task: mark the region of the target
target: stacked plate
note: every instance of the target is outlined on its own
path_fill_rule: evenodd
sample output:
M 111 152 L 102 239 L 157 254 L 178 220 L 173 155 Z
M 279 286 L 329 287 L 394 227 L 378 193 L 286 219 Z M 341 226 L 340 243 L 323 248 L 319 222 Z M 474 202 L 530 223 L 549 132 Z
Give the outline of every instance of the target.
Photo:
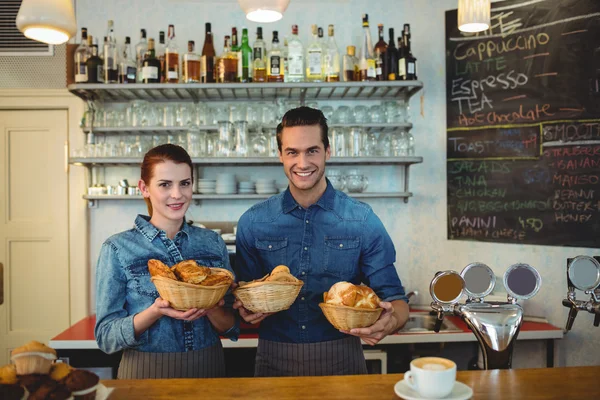
M 217 175 L 216 186 L 216 194 L 233 194 L 237 193 L 237 185 L 235 175 L 232 173 L 221 173 Z
M 238 193 L 243 194 L 252 194 L 256 193 L 255 186 L 255 182 L 251 181 L 243 181 L 239 182 L 239 189 Z
M 216 192 L 216 182 L 215 180 L 207 179 L 198 179 L 197 182 L 197 189 L 199 193 L 204 194 L 215 194 Z
M 278 189 L 275 185 L 275 180 L 266 178 L 259 178 L 256 182 L 256 193 L 261 194 L 274 194 L 278 193 Z

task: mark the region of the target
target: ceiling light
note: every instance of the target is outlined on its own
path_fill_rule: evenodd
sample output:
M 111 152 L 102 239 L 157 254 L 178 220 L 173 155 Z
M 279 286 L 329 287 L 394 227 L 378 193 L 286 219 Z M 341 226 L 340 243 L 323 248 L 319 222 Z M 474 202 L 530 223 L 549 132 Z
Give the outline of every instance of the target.
M 458 0 L 458 27 L 460 31 L 471 33 L 480 32 L 489 29 L 491 16 L 491 0 Z
M 16 24 L 18 28 L 27 38 L 46 43 L 56 45 L 64 43 L 76 33 L 77 26 L 73 7 L 72 0 L 23 0 L 20 7 L 16 20 Z
M 268 23 L 277 21 L 281 19 L 291 0 L 238 0 L 238 2 L 245 13 L 248 20 L 261 23 Z

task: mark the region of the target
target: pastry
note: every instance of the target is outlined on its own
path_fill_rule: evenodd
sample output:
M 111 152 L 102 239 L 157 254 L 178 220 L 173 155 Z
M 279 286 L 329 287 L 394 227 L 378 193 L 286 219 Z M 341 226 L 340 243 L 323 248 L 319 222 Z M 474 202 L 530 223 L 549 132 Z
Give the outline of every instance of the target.
M 96 389 L 99 382 L 99 377 L 95 374 L 89 371 L 76 369 L 69 374 L 63 381 L 64 385 L 72 392 L 75 400 L 91 400 L 95 399 Z
M 52 379 L 46 374 L 29 374 L 27 375 L 18 375 L 18 384 L 25 387 L 30 393 L 34 392 L 42 385 Z
M 60 381 L 72 372 L 75 369 L 66 363 L 56 363 L 52 365 L 50 372 L 50 377 L 54 380 L 56 381 Z
M 16 368 L 14 364 L 9 364 L 2 367 L 0 367 L 0 384 L 12 385 L 17 383 L 17 379 Z
M 159 260 L 152 259 L 148 261 L 148 269 L 152 277 L 158 276 L 162 276 L 170 279 L 177 280 L 177 278 L 173 272 L 169 267 Z
M 29 395 L 28 400 L 65 400 L 71 398 L 71 393 L 66 386 L 53 380 L 49 380 L 43 384 L 35 391 Z
M 266 280 L 266 281 L 275 282 L 297 282 L 297 279 L 292 275 L 288 273 L 282 272 L 281 273 L 273 274 L 269 276 Z
M 14 349 L 11 354 L 11 360 L 15 363 L 17 375 L 38 374 L 48 374 L 53 361 L 57 358 L 55 350 L 37 341 L 32 341 L 23 346 Z
M 290 274 L 290 271 L 288 267 L 284 265 L 279 265 L 273 269 L 271 273 L 271 275 L 274 275 L 280 273 L 285 273 Z
M 0 384 L 0 399 L 5 400 L 23 400 L 27 398 L 27 391 L 22 386 L 15 384 Z
M 231 277 L 226 275 L 220 275 L 214 274 L 216 275 L 211 275 L 206 277 L 200 284 L 202 286 L 209 286 L 226 285 L 224 284 L 230 285 L 233 281 Z
M 210 268 L 206 267 L 200 266 L 193 260 L 186 260 L 175 265 L 171 268 L 179 280 L 189 283 L 194 284 L 199 284 L 207 278 L 210 274 Z

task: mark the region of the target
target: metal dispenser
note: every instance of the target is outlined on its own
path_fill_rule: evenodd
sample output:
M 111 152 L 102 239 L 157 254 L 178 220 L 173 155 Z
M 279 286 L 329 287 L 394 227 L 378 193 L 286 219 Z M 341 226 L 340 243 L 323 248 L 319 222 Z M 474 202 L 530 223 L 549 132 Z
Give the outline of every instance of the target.
M 466 266 L 459 275 L 456 271 L 439 272 L 433 279 L 430 285 L 430 292 L 434 301 L 430 306 L 437 312 L 438 316 L 434 330 L 438 333 L 445 314 L 449 313 L 459 316 L 463 319 L 476 336 L 482 351 L 484 369 L 507 369 L 511 367 L 513 346 L 519 332 L 523 319 L 523 310 L 516 300 L 523 300 L 531 298 L 538 292 L 541 285 L 541 278 L 536 269 L 527 264 L 515 264 L 509 267 L 504 276 L 504 285 L 508 294 L 507 302 L 485 302 L 484 298 L 492 292 L 495 286 L 495 276 L 493 272 L 487 265 L 480 263 L 473 263 Z M 465 304 L 459 304 L 459 300 L 464 293 L 468 296 Z
M 586 311 L 595 315 L 594 320 L 594 326 L 598 327 L 600 323 L 600 257 L 579 256 L 567 259 L 567 279 L 568 287 L 567 298 L 562 301 L 562 304 L 570 309 L 565 329 L 565 333 L 572 329 L 573 324 L 579 310 Z M 590 295 L 590 300 L 587 301 L 577 300 L 575 289 L 581 290 L 586 294 Z

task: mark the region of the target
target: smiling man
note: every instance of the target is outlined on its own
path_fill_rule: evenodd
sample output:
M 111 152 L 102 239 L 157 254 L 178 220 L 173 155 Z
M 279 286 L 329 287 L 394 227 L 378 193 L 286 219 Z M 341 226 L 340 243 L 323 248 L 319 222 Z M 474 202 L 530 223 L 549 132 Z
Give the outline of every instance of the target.
M 236 264 L 239 280 L 248 281 L 263 277 L 280 264 L 288 265 L 292 274 L 304 282 L 301 292 L 290 309 L 273 314 L 250 313 L 238 300 L 234 305 L 248 323 L 261 322 L 255 368 L 255 376 L 287 376 L 363 374 L 367 371 L 360 338 L 367 344 L 375 345 L 386 336 L 399 330 L 408 319 L 408 307 L 404 290 L 394 266 L 395 256 L 394 246 L 382 223 L 369 206 L 337 191 L 325 177 L 325 165 L 330 156 L 327 122 L 321 111 L 305 106 L 287 111 L 277 129 L 277 138 L 280 158 L 290 185 L 286 191 L 252 207 L 239 219 L 236 241 Z M 318 305 L 322 301 L 323 293 L 338 281 L 347 281 L 356 284 L 364 283 L 374 289 L 382 301 L 379 305 L 385 309 L 377 322 L 370 327 L 344 332 L 336 330 L 326 319 Z

